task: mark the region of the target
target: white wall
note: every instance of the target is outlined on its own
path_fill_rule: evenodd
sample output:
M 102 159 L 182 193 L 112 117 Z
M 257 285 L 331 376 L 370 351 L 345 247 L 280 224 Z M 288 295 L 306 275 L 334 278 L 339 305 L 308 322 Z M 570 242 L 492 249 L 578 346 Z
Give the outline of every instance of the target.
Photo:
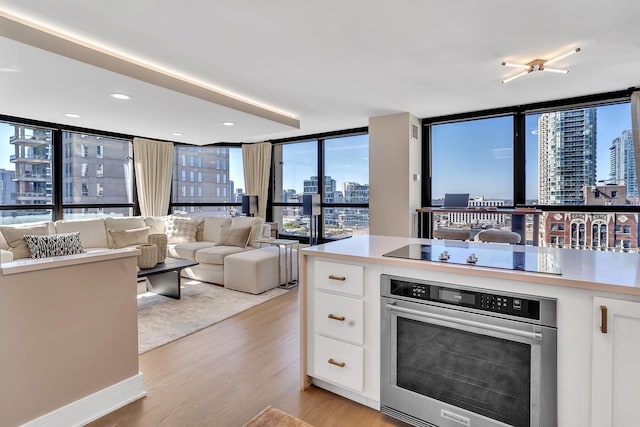
M 373 235 L 385 235 L 410 237 L 415 235 L 417 217 L 415 210 L 420 207 L 421 179 L 421 128 L 419 119 L 409 113 L 399 113 L 391 115 L 374 117 L 369 118 L 369 143 L 370 197 L 369 201 L 370 217 L 369 233 Z

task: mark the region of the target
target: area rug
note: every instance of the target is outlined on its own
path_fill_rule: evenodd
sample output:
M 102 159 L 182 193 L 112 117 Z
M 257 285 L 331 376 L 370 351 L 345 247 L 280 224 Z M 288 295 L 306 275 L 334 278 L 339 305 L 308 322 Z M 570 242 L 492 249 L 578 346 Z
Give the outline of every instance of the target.
M 252 419 L 242 427 L 314 427 L 309 424 L 278 409 L 268 406 Z
M 285 289 L 275 288 L 261 294 L 255 295 L 227 289 L 219 286 L 183 279 L 181 291 L 181 299 L 177 300 L 158 295 L 145 291 L 145 282 L 139 282 L 138 287 L 138 330 L 139 354 L 143 353 L 212 325 L 250 308 L 286 293 Z

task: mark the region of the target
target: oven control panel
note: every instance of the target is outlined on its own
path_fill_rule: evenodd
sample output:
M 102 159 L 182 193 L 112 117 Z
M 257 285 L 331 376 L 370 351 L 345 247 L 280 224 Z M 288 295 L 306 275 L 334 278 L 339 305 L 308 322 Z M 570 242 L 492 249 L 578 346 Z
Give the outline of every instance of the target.
M 540 302 L 536 300 L 501 294 L 488 293 L 480 291 L 473 291 L 424 283 L 419 283 L 396 280 L 391 280 L 391 294 L 412 299 L 430 301 L 472 308 L 487 312 L 492 312 L 530 319 L 540 320 Z

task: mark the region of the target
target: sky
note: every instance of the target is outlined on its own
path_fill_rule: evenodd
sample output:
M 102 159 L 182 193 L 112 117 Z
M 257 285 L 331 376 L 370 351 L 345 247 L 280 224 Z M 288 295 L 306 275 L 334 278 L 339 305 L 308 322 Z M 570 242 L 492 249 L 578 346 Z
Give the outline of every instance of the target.
M 513 168 L 512 137 L 512 117 L 499 117 L 433 126 L 432 131 L 433 141 L 432 156 L 435 160 L 432 166 L 433 186 L 433 195 L 435 199 L 444 197 L 444 193 L 468 193 L 472 196 L 483 196 L 489 199 L 493 198 L 511 200 L 513 192 L 512 173 Z M 597 180 L 609 179 L 609 148 L 613 139 L 620 136 L 622 131 L 631 129 L 631 112 L 629 103 L 597 107 Z M 526 121 L 526 163 L 527 199 L 537 198 L 538 191 L 537 186 L 537 119 L 539 115 L 530 115 Z M 477 145 L 482 143 L 481 150 Z

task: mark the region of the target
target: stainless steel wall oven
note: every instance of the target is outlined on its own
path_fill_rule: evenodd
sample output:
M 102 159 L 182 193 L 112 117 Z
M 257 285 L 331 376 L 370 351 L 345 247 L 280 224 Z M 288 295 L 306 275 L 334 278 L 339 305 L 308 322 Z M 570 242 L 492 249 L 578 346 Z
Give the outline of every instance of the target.
M 552 299 L 386 275 L 381 276 L 381 412 L 417 426 L 457 427 L 461 425 L 473 427 L 506 426 L 529 427 L 553 427 L 557 425 L 557 350 L 556 301 Z

